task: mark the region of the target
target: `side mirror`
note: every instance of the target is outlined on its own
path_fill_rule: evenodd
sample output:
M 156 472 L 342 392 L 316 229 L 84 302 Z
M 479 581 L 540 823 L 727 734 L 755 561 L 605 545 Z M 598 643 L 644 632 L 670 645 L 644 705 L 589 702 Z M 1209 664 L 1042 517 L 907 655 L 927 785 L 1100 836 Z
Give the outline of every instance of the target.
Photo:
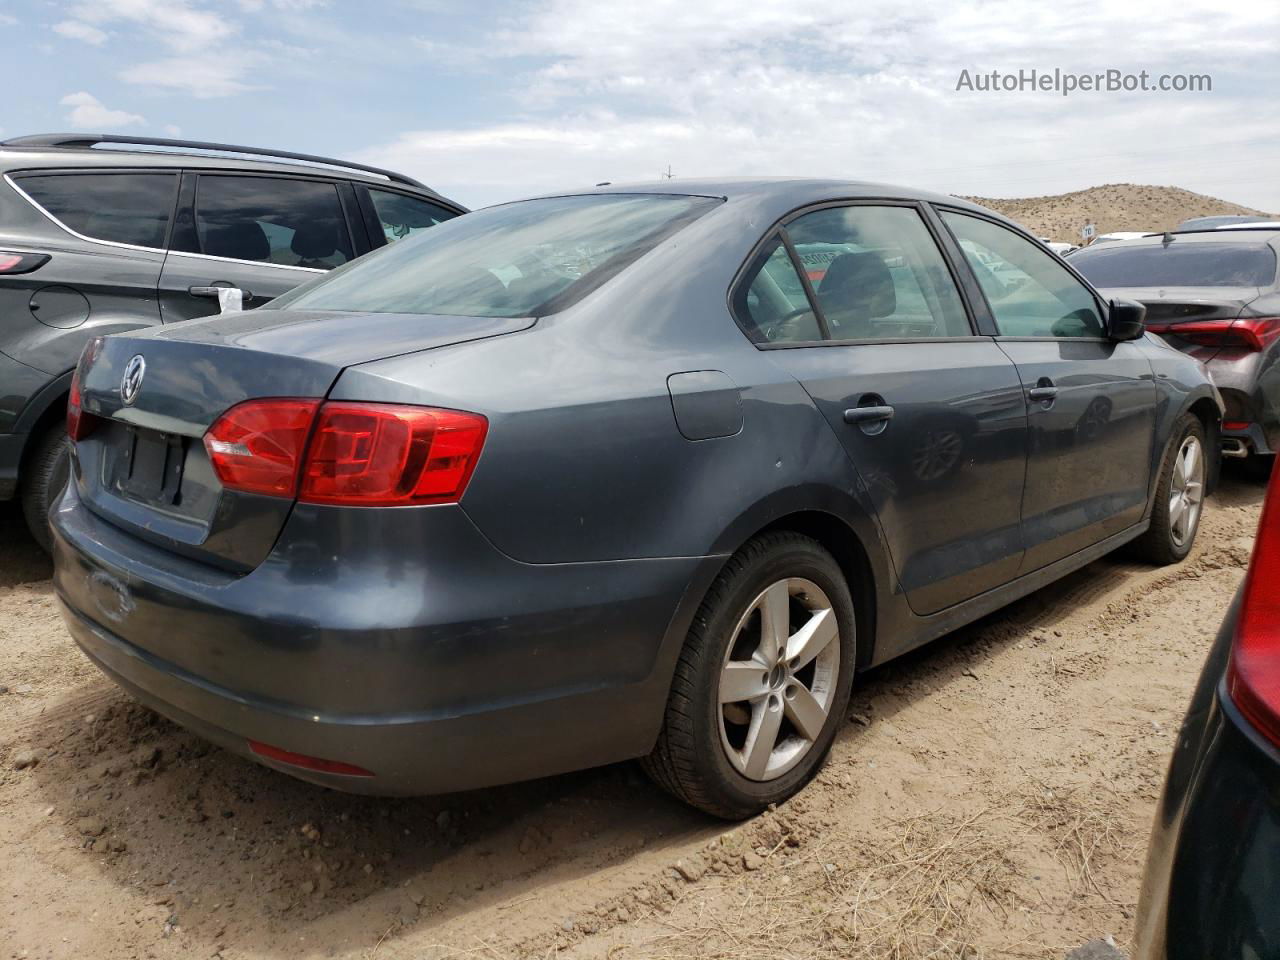
M 1140 339 L 1145 333 L 1145 321 L 1146 307 L 1142 303 L 1125 299 L 1112 299 L 1109 304 L 1107 329 L 1109 338 L 1115 341 L 1130 341 Z

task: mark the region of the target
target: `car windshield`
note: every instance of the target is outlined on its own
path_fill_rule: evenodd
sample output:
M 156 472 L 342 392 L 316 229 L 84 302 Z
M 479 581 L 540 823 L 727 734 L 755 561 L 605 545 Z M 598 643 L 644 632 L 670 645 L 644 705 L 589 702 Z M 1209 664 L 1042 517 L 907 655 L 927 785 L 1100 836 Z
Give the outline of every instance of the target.
M 270 306 L 279 308 L 493 317 L 522 317 L 544 315 L 562 310 L 615 275 L 666 238 L 720 202 L 715 198 L 658 194 L 598 194 L 539 199 L 506 204 L 468 214 L 401 241 L 280 298 Z
M 1087 248 L 1073 254 L 1070 263 L 1097 287 L 1157 287 L 1270 286 L 1276 279 L 1276 257 L 1270 246 L 1263 244 L 1221 243 L 1192 243 L 1181 245 L 1176 241 L 1167 244 L 1132 246 L 1109 246 L 1099 249 Z

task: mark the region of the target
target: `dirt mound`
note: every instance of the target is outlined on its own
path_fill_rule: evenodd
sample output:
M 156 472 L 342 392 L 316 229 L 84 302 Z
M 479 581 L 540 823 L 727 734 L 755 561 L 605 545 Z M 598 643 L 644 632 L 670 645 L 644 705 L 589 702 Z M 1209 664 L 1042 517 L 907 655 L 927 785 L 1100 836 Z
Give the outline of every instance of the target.
M 1087 223 L 1095 223 L 1098 233 L 1121 231 L 1160 231 L 1173 228 L 1181 221 L 1192 217 L 1218 215 L 1249 215 L 1272 216 L 1265 212 L 1176 187 L 1129 184 L 1107 184 L 1065 194 L 1025 198 L 965 198 L 996 211 L 1022 224 L 1035 234 L 1056 241 L 1080 243 L 1080 229 Z

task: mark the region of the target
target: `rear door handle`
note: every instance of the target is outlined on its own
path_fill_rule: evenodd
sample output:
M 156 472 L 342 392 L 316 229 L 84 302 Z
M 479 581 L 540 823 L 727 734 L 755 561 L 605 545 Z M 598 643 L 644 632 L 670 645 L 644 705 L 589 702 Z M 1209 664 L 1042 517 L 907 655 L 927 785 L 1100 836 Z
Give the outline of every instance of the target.
M 1038 386 L 1031 388 L 1028 392 L 1029 398 L 1034 401 L 1050 401 L 1056 398 L 1058 394 L 1058 388 L 1054 386 Z
M 863 406 L 846 409 L 843 415 L 844 421 L 848 424 L 861 424 L 887 421 L 893 418 L 895 412 L 893 407 L 888 405 L 878 405 L 874 406 Z
M 218 298 L 220 290 L 236 289 L 237 288 L 225 286 L 212 285 L 208 286 L 193 286 L 189 287 L 188 291 L 190 295 L 198 297 L 213 298 Z M 250 291 L 242 289 L 241 291 L 243 300 L 247 301 L 251 299 L 252 295 Z

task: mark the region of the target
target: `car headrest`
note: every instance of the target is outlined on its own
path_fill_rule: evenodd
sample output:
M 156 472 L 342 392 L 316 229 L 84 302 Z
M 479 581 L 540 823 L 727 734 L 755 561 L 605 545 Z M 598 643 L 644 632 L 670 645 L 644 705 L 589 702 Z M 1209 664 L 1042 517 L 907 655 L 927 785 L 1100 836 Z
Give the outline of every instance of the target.
M 337 230 L 333 223 L 322 221 L 311 221 L 296 228 L 291 241 L 291 251 L 303 260 L 322 259 L 332 256 L 337 248 Z
M 255 221 L 240 221 L 227 223 L 214 222 L 207 225 L 204 240 L 204 254 L 245 260 L 264 261 L 270 258 L 270 243 L 260 224 Z
M 889 269 L 878 253 L 868 251 L 842 254 L 831 261 L 816 291 L 823 310 L 828 312 L 852 314 L 865 319 L 891 316 L 896 310 L 896 289 Z

